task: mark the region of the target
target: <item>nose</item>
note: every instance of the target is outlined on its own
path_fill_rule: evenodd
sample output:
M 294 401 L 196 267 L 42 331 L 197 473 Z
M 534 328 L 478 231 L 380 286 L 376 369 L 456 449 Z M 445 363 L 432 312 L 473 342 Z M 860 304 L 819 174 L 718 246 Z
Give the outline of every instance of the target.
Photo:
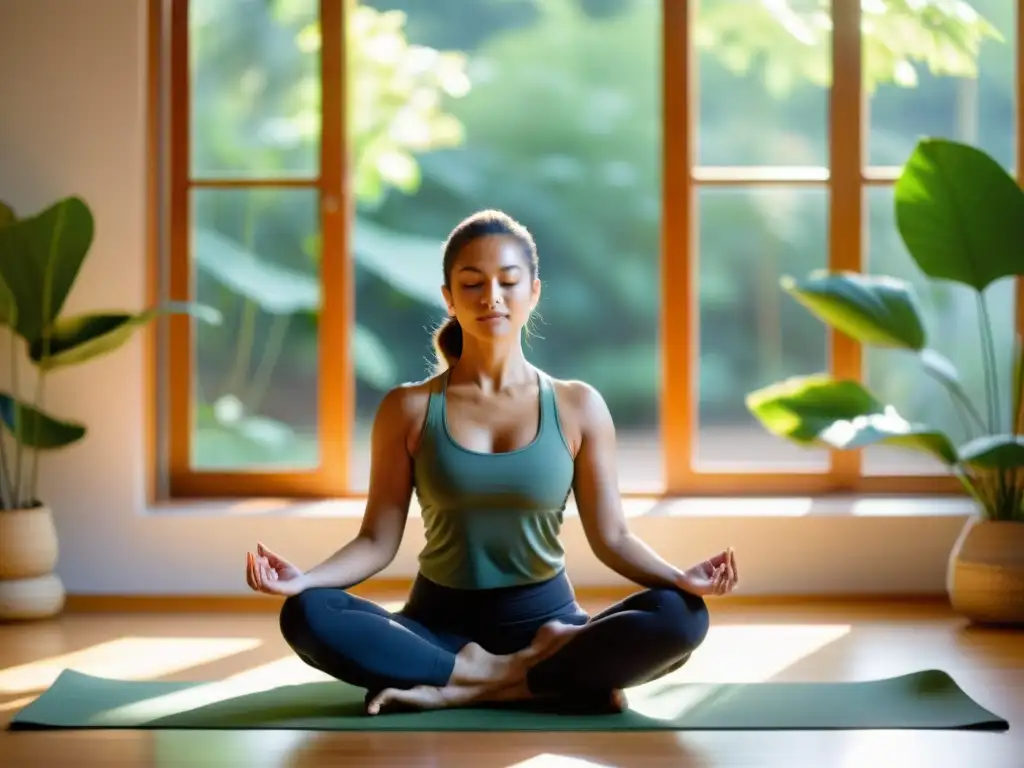
M 497 281 L 492 280 L 488 282 L 487 286 L 481 295 L 481 299 L 485 306 L 492 310 L 503 302 L 500 286 Z

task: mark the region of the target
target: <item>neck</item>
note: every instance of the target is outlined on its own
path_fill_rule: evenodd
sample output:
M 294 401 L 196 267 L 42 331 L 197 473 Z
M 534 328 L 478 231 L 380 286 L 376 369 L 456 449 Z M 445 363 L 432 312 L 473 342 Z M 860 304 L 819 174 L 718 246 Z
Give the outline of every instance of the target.
M 532 378 L 532 368 L 526 359 L 519 339 L 505 343 L 482 344 L 467 335 L 464 339 L 462 354 L 452 369 L 450 378 L 460 382 L 474 383 L 487 390 L 497 390 L 524 383 Z

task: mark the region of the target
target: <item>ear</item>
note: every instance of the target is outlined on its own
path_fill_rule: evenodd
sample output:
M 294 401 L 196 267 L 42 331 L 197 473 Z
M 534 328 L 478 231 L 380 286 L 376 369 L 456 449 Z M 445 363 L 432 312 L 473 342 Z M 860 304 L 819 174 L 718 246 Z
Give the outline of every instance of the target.
M 454 303 L 451 292 L 447 286 L 441 285 L 441 290 L 447 309 L 449 316 L 454 316 Z
M 531 311 L 533 311 L 539 302 L 541 294 L 541 282 L 539 278 L 535 278 L 532 283 L 531 292 Z

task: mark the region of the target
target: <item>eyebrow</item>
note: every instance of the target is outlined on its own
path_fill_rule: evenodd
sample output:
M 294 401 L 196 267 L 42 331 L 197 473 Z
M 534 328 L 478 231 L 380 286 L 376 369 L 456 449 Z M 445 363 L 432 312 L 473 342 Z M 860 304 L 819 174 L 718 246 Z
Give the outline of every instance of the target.
M 460 268 L 458 272 L 473 272 L 479 274 L 483 274 L 483 271 L 476 267 L 466 265 Z M 501 272 L 508 272 L 514 270 L 520 270 L 522 267 L 516 264 L 501 266 Z

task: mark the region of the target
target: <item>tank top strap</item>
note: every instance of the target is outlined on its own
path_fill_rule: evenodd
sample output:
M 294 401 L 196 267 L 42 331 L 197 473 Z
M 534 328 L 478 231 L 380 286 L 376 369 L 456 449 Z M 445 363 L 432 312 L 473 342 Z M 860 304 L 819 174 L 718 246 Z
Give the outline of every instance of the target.
M 553 383 L 548 375 L 542 371 L 538 371 L 539 385 L 539 393 L 541 408 L 541 421 L 540 428 L 541 436 L 550 432 L 559 433 L 559 425 L 556 396 Z
M 430 431 L 443 430 L 446 388 L 450 371 L 446 370 L 433 381 L 430 389 L 425 424 Z

